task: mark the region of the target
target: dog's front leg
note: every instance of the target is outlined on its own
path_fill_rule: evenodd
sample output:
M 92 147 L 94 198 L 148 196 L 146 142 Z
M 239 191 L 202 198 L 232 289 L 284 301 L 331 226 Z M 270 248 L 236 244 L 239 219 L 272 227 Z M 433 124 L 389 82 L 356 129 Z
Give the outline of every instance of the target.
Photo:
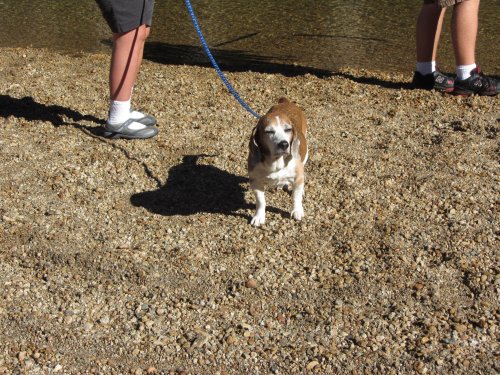
M 296 184 L 295 182 L 293 185 L 292 197 L 293 199 L 293 209 L 291 213 L 291 217 L 296 220 L 301 220 L 304 216 L 304 212 L 302 204 L 303 195 L 304 191 L 304 182 L 302 181 L 303 182 Z
M 256 212 L 251 221 L 251 225 L 255 226 L 259 226 L 265 223 L 265 213 L 266 205 L 264 188 L 253 188 L 253 190 L 256 200 Z

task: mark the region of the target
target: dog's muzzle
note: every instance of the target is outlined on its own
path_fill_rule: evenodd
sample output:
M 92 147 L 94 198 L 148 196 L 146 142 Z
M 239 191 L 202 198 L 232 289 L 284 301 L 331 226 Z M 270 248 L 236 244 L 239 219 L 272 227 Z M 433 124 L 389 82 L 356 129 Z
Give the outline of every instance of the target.
M 284 140 L 278 143 L 278 149 L 284 151 L 286 151 L 287 150 L 289 146 L 289 142 L 285 140 Z

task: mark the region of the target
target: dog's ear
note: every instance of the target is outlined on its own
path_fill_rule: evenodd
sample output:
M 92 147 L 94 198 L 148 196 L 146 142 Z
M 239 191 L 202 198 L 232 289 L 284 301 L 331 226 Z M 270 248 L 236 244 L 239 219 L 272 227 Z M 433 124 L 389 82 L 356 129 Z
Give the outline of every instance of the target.
M 250 146 L 249 144 L 251 158 L 250 163 L 254 165 L 260 163 L 263 157 L 263 156 L 260 149 L 258 140 L 259 136 L 257 127 L 254 127 L 250 141 Z
M 293 135 L 290 148 L 291 150 L 291 154 L 294 159 L 299 160 L 301 159 L 300 152 L 300 140 L 294 128 L 293 133 Z

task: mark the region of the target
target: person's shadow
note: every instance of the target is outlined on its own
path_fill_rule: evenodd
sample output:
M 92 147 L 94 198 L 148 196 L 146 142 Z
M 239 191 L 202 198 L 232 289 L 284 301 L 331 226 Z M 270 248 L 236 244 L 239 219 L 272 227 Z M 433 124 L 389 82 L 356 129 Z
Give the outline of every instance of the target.
M 182 163 L 173 167 L 169 170 L 167 182 L 156 190 L 133 194 L 130 202 L 135 206 L 145 207 L 149 211 L 157 214 L 169 216 L 174 215 L 190 215 L 202 212 L 248 217 L 237 211 L 252 207 L 245 201 L 243 184 L 247 182 L 247 178 L 232 174 L 213 166 L 198 164 L 199 158 L 209 155 L 188 155 L 183 157 Z
M 55 127 L 65 126 L 69 125 L 94 135 L 102 136 L 102 127 L 96 127 L 86 126 L 78 122 L 83 121 L 91 121 L 103 126 L 104 120 L 91 115 L 83 115 L 79 112 L 68 108 L 57 105 L 48 105 L 36 102 L 32 97 L 15 98 L 8 95 L 0 95 L 0 117 L 7 118 L 11 116 L 19 118 L 23 118 L 29 121 L 46 121 L 51 123 Z
M 49 122 L 56 128 L 63 126 L 70 126 L 81 131 L 85 134 L 116 149 L 121 151 L 127 159 L 136 161 L 142 165 L 147 176 L 158 181 L 145 163 L 132 155 L 127 148 L 115 143 L 111 142 L 104 137 L 104 125 L 106 121 L 91 115 L 85 115 L 73 109 L 57 105 L 49 105 L 36 102 L 32 97 L 15 98 L 8 95 L 0 95 L 0 118 L 8 119 L 10 116 L 29 121 L 38 121 Z M 99 126 L 86 125 L 81 121 L 89 121 L 99 125 Z

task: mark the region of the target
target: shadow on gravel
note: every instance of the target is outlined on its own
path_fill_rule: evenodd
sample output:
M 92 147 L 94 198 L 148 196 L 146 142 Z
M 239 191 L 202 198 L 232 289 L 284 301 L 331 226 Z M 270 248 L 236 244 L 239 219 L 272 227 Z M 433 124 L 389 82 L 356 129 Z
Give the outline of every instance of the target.
M 306 74 L 310 74 L 320 78 L 335 76 L 343 77 L 359 83 L 374 85 L 387 88 L 396 89 L 411 89 L 411 83 L 388 81 L 373 77 L 357 77 L 350 74 L 333 72 L 328 70 L 280 62 L 278 61 L 287 57 L 277 56 L 266 56 L 258 55 L 238 50 L 225 50 L 217 48 L 212 48 L 211 51 L 220 68 L 225 71 L 232 72 L 243 72 L 248 71 L 271 74 L 280 74 L 290 77 L 301 76 Z M 147 42 L 145 46 L 144 58 L 158 63 L 178 65 L 186 65 L 212 67 L 209 60 L 206 56 L 202 47 L 186 45 L 176 45 L 158 42 Z M 293 59 L 289 56 L 289 60 Z
M 198 159 L 207 155 L 186 155 L 183 159 L 182 163 L 169 169 L 167 182 L 157 190 L 134 194 L 131 198 L 131 204 L 142 207 L 153 213 L 167 216 L 178 215 L 191 215 L 202 212 L 248 217 L 236 212 L 243 208 L 251 208 L 244 198 L 244 190 L 241 185 L 248 180 L 240 176 L 237 176 L 210 165 L 202 165 L 197 163 Z
M 22 118 L 28 121 L 37 121 L 50 122 L 56 128 L 63 126 L 71 126 L 81 131 L 87 135 L 95 139 L 123 152 L 126 158 L 141 164 L 147 176 L 155 181 L 160 186 L 160 181 L 153 174 L 145 163 L 132 155 L 126 148 L 122 147 L 103 137 L 103 126 L 90 126 L 79 123 L 81 121 L 91 121 L 100 125 L 105 125 L 105 120 L 96 117 L 91 115 L 83 115 L 79 112 L 68 108 L 57 105 L 48 105 L 35 102 L 32 97 L 16 98 L 6 95 L 0 95 L 0 118 L 6 118 L 13 116 L 20 119 Z
M 204 212 L 209 213 L 219 213 L 230 216 L 237 216 L 250 220 L 250 216 L 237 212 L 242 209 L 255 209 L 254 205 L 245 201 L 243 184 L 249 180 L 245 177 L 237 176 L 213 166 L 197 164 L 200 158 L 209 155 L 188 155 L 183 157 L 182 163 L 170 169 L 165 185 L 155 190 L 131 195 L 131 203 L 137 207 L 143 207 L 153 213 L 167 216 L 180 215 L 186 216 Z M 268 211 L 275 212 L 282 215 L 289 215 L 283 211 L 268 206 Z
M 292 77 L 310 74 L 320 78 L 335 76 L 343 77 L 358 83 L 367 84 L 393 89 L 413 89 L 410 82 L 397 82 L 385 80 L 375 77 L 363 76 L 359 77 L 346 73 L 341 73 L 323 69 L 287 63 L 278 61 L 283 59 L 292 60 L 292 56 L 275 56 L 259 55 L 239 50 L 228 50 L 217 48 L 232 42 L 233 40 L 217 44 L 211 48 L 212 54 L 220 68 L 227 72 L 252 72 L 272 74 L 281 74 L 285 76 Z M 157 63 L 171 65 L 183 65 L 209 67 L 213 67 L 202 47 L 182 44 L 171 44 L 153 41 L 145 43 L 144 58 Z M 101 43 L 110 47 L 112 46 L 112 40 L 102 40 Z M 255 34 L 249 34 L 235 40 L 251 37 Z
M 358 83 L 378 86 L 380 87 L 398 90 L 401 89 L 410 90 L 414 89 L 413 85 L 409 82 L 402 82 L 388 81 L 375 77 L 364 76 L 358 77 L 351 74 L 345 73 L 334 73 L 333 76 L 337 76 L 345 78 L 353 81 Z
M 100 135 L 99 129 L 82 125 L 75 122 L 86 120 L 94 122 L 98 124 L 105 124 L 105 121 L 94 116 L 90 115 L 83 115 L 79 112 L 68 108 L 57 105 L 49 105 L 38 103 L 31 97 L 16 98 L 6 95 L 0 95 L 0 116 L 5 118 L 12 116 L 19 118 L 23 118 L 29 121 L 44 121 L 49 122 L 56 127 L 70 125 L 81 129 L 85 129 L 95 135 Z
M 245 72 L 249 71 L 261 73 L 280 74 L 291 77 L 309 74 L 319 77 L 327 77 L 333 75 L 331 71 L 323 69 L 297 65 L 279 61 L 285 58 L 292 59 L 292 57 L 285 57 L 258 55 L 239 50 L 227 50 L 214 47 L 211 51 L 217 63 L 222 70 L 228 72 Z M 201 46 L 195 46 L 180 44 L 171 44 L 160 42 L 146 42 L 144 52 L 144 58 L 157 63 L 171 65 L 187 65 L 192 66 L 213 67 Z M 101 43 L 106 45 L 111 46 L 111 41 L 102 39 Z M 218 43 L 218 46 L 223 46 L 229 42 Z

